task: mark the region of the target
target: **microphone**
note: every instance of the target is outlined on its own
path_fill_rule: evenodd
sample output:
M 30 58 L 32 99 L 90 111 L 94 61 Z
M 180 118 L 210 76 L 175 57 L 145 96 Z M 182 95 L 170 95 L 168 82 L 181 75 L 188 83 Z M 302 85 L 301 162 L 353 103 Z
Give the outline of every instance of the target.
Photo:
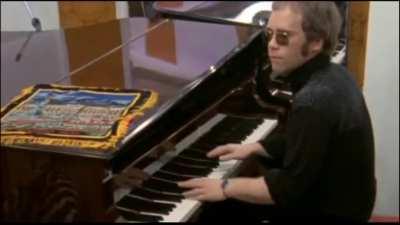
M 32 19 L 31 22 L 32 25 L 35 30 L 31 32 L 30 32 L 28 37 L 23 44 L 21 48 L 18 52 L 15 58 L 15 62 L 19 62 L 22 57 L 22 54 L 28 43 L 33 36 L 34 33 L 43 31 L 42 30 L 42 28 L 40 20 L 36 17 L 34 17 L 30 7 L 26 0 L 24 3 L 25 8 Z
M 30 7 L 27 1 L 24 1 L 25 9 L 26 9 L 28 13 L 31 17 L 32 18 L 31 23 L 34 28 L 36 32 L 38 32 L 42 31 L 41 23 L 39 19 L 36 17 L 34 17 Z

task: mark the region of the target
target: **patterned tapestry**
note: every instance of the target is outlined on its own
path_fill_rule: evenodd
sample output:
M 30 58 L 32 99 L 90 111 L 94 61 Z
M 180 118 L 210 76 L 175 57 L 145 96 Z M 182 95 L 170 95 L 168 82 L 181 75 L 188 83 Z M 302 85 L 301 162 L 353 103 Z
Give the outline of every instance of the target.
M 134 123 L 136 118 L 142 115 L 146 109 L 154 106 L 158 98 L 158 94 L 152 91 L 146 90 L 128 90 L 105 88 L 95 88 L 70 86 L 50 85 L 41 84 L 24 89 L 20 95 L 16 97 L 7 105 L 1 111 L 1 145 L 28 144 L 50 145 L 68 147 L 74 147 L 99 150 L 114 149 L 119 141 L 125 136 L 131 123 Z

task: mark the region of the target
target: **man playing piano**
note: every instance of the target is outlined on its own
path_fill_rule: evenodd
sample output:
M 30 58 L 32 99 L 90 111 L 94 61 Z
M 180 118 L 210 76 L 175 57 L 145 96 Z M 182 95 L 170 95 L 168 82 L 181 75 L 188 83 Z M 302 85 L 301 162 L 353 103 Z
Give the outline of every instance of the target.
M 332 219 L 340 221 L 368 221 L 372 211 L 376 192 L 374 169 L 374 144 L 370 118 L 362 94 L 349 73 L 342 66 L 330 63 L 330 55 L 335 47 L 341 23 L 340 15 L 333 2 L 274 2 L 271 15 L 266 28 L 268 44 L 268 52 L 273 74 L 290 83 L 294 95 L 292 104 L 282 132 L 276 133 L 257 143 L 243 145 L 227 144 L 213 149 L 208 153 L 208 157 L 218 157 L 222 160 L 236 159 L 241 160 L 253 155 L 260 155 L 272 158 L 281 162 L 279 168 L 268 168 L 258 177 L 241 177 L 222 180 L 205 178 L 189 180 L 177 184 L 189 190 L 183 194 L 188 198 L 209 202 L 215 202 L 205 209 L 200 219 L 222 220 L 226 221 L 235 220 L 256 221 L 280 219 Z

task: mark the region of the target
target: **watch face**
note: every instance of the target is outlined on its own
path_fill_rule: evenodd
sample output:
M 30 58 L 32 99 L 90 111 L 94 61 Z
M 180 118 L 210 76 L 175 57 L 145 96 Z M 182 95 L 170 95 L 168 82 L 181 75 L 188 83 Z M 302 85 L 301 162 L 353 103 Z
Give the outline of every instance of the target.
M 226 187 L 228 184 L 229 180 L 227 179 L 223 179 L 222 184 L 221 182 L 221 187 L 223 195 L 225 198 L 228 198 L 228 196 L 225 191 Z
M 221 186 L 224 190 L 227 185 L 229 181 L 228 179 L 224 179 L 221 185 Z

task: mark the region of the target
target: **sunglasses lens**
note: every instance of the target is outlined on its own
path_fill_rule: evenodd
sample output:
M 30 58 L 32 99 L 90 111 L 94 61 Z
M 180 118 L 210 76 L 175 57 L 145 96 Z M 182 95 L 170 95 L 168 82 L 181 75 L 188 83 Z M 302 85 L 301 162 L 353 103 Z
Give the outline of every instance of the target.
M 277 44 L 283 46 L 287 46 L 289 43 L 289 36 L 287 32 L 277 32 L 275 35 L 276 40 Z M 269 31 L 269 29 L 266 33 L 267 42 L 269 43 L 272 39 L 274 35 L 273 31 Z
M 283 46 L 287 46 L 289 42 L 287 33 L 277 33 L 276 36 L 276 40 L 279 45 Z

